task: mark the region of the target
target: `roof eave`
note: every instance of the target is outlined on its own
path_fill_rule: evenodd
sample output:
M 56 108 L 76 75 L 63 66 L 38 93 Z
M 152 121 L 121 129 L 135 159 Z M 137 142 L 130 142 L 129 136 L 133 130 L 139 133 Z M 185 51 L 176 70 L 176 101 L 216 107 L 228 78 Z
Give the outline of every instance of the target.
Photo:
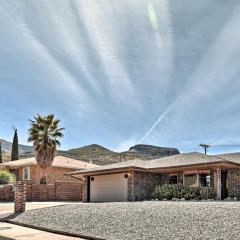
M 116 168 L 108 169 L 92 170 L 94 171 L 88 170 L 90 171 L 81 171 L 66 173 L 66 175 L 73 175 L 71 176 L 78 175 L 82 175 L 86 176 L 93 175 L 98 175 L 108 173 L 119 173 L 128 171 L 132 171 L 136 170 L 139 171 L 143 171 L 146 169 L 144 168 L 132 166 L 130 166 L 128 167 Z
M 74 172 L 66 173 L 66 175 L 84 175 L 86 176 L 95 174 L 98 175 L 96 174 L 114 173 L 120 172 L 137 170 L 138 171 L 164 171 L 168 169 L 184 168 L 201 167 L 213 167 L 220 164 L 232 164 L 238 166 L 240 166 L 240 164 L 224 160 L 220 160 L 218 161 L 208 162 L 204 163 L 190 164 L 174 166 L 160 167 L 145 168 L 132 166 L 126 167 L 117 168 L 107 169 L 93 170 L 92 172 L 91 170 L 87 171 L 78 171 Z
M 2 165 L 2 167 L 7 167 L 11 169 L 15 169 L 26 166 L 34 166 L 38 164 L 34 163 L 22 163 L 24 164 L 19 164 L 15 165 L 7 164 Z

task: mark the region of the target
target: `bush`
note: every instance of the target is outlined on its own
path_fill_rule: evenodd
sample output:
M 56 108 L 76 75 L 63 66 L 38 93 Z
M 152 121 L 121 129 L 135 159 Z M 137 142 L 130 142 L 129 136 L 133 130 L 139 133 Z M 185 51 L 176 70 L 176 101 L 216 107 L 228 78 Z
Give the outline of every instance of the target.
M 15 182 L 15 178 L 14 174 L 11 173 L 5 170 L 0 170 L 0 185 L 7 184 L 13 184 Z
M 229 196 L 231 199 L 237 198 L 238 202 L 240 199 L 240 192 L 232 192 L 234 193 L 230 193 Z
M 165 199 L 170 200 L 173 198 L 184 198 L 187 200 L 195 199 L 196 200 L 207 199 L 211 199 L 215 198 L 215 193 L 213 189 L 209 187 L 198 187 L 184 186 L 180 184 L 175 184 L 177 185 L 167 185 L 157 186 L 154 191 L 152 195 L 154 199 L 163 200 Z
M 204 200 L 209 199 L 214 199 L 216 196 L 214 189 L 210 187 L 201 187 L 200 190 L 200 195 L 201 199 L 206 199 Z

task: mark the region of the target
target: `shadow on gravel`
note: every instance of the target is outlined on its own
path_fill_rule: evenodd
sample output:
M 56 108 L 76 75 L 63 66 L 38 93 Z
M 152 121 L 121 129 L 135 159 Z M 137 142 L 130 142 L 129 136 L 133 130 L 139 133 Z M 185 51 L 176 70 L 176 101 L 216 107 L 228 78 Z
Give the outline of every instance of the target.
M 9 221 L 20 215 L 22 213 L 15 213 L 11 214 L 6 214 L 0 215 L 0 221 L 4 221 L 2 222 L 6 221 Z
M 0 236 L 0 240 L 16 240 L 12 238 L 8 238 Z

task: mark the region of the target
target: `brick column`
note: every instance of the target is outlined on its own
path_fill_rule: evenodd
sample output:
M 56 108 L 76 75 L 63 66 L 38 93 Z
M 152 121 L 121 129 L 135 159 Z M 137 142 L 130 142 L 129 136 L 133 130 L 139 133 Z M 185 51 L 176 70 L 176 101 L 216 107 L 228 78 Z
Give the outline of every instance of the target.
M 27 188 L 26 183 L 25 185 L 23 181 L 19 181 L 16 183 L 16 187 L 14 199 L 14 213 L 21 213 L 25 211 L 26 199 L 26 190 L 27 192 L 26 186 Z
M 130 172 L 128 178 L 128 201 L 135 201 L 135 197 L 134 182 L 134 172 Z
M 178 184 L 182 184 L 183 186 L 183 172 L 179 172 L 181 173 L 178 173 Z
M 83 177 L 82 193 L 82 202 L 88 202 L 88 177 L 86 176 Z
M 222 168 L 219 167 L 215 168 L 213 174 L 212 173 L 213 179 L 214 189 L 216 193 L 216 198 L 217 200 L 221 200 L 221 169 Z

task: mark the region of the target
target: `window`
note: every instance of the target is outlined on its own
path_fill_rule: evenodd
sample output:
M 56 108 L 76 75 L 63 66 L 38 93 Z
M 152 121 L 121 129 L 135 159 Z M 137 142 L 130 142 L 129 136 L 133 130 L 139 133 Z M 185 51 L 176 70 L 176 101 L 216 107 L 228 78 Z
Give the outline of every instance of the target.
M 197 184 L 197 174 L 188 174 L 190 175 L 185 175 L 184 178 L 184 185 L 191 186 L 196 186 Z
M 94 181 L 94 177 L 91 177 L 91 181 Z
M 177 175 L 171 175 L 173 176 L 170 175 L 169 179 L 169 183 L 172 184 L 178 184 L 178 179 Z
M 30 180 L 30 167 L 24 167 L 23 170 L 23 180 Z
M 210 175 L 206 174 L 199 174 L 199 180 L 200 186 L 209 187 L 210 187 L 211 179 Z

